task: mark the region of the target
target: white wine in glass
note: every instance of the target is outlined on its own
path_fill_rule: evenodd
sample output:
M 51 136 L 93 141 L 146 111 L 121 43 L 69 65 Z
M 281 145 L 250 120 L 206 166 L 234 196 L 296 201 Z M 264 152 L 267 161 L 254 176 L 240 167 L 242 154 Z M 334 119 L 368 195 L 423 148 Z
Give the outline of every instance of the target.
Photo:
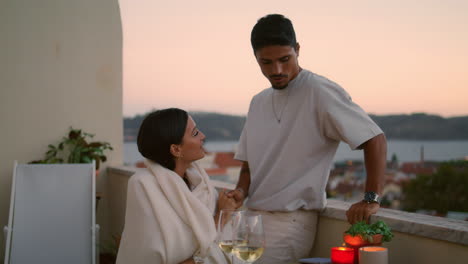
M 236 246 L 234 250 L 234 253 L 236 257 L 246 262 L 251 263 L 255 262 L 256 260 L 262 256 L 264 249 L 264 247 L 246 246 Z
M 264 251 L 265 241 L 262 218 L 261 215 L 249 212 L 247 212 L 240 217 L 240 222 L 234 231 L 234 237 L 232 253 L 239 259 L 243 261 L 248 263 L 252 263 L 261 257 Z
M 233 258 L 232 251 L 234 242 L 233 241 L 234 234 L 234 230 L 239 223 L 243 213 L 243 211 L 239 211 L 231 209 L 223 209 L 220 213 L 217 226 L 217 242 L 221 250 L 223 251 L 231 257 L 231 262 L 233 262 Z
M 225 240 L 223 241 L 219 241 L 218 244 L 222 251 L 226 252 L 225 253 L 230 255 L 232 253 L 233 245 L 233 244 L 232 240 Z

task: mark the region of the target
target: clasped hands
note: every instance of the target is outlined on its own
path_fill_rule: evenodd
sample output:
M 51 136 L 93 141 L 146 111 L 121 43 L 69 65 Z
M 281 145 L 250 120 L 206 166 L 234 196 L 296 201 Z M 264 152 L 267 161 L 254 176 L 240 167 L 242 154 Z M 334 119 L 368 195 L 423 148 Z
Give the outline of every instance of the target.
M 219 192 L 218 204 L 218 208 L 223 209 L 237 209 L 241 207 L 245 198 L 243 192 L 238 189 L 234 190 L 226 191 L 228 190 L 223 189 L 223 191 Z

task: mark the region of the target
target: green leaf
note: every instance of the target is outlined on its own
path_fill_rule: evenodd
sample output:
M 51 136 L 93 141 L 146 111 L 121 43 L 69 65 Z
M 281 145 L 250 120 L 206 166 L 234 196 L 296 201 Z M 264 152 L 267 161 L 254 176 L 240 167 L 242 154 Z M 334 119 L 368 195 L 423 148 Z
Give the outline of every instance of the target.
M 57 145 L 49 144 L 48 149 L 45 154 L 45 158 L 41 160 L 34 160 L 35 163 L 62 163 L 65 161 L 69 163 L 92 162 L 93 158 L 95 160 L 98 168 L 100 161 L 106 161 L 107 159 L 104 153 L 105 150 L 113 150 L 112 146 L 107 142 L 94 141 L 88 144 L 87 139 L 93 138 L 95 135 L 85 132 L 80 129 L 75 129 L 71 126 L 66 136 L 62 137 L 61 141 Z
M 379 220 L 373 224 L 366 224 L 368 223 L 362 221 L 357 223 L 356 223 L 349 228 L 345 233 L 349 234 L 353 236 L 361 235 L 362 237 L 372 243 L 373 241 L 372 235 L 378 234 L 382 234 L 383 236 L 383 241 L 387 242 L 391 240 L 393 237 L 391 230 L 383 221 Z

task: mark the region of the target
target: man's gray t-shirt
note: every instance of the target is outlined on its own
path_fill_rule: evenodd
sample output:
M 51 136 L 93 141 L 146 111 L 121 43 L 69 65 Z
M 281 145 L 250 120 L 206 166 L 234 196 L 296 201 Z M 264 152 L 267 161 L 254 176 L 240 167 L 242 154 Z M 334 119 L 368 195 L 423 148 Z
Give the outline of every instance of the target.
M 353 149 L 370 139 L 383 132 L 358 105 L 353 102 L 348 94 L 341 87 L 325 78 L 303 69 L 289 84 L 287 88 L 282 90 L 266 89 L 253 97 L 235 158 L 249 163 L 251 178 L 247 207 L 254 209 L 272 211 L 291 211 L 299 209 L 311 210 L 324 208 L 326 203 L 326 195 L 325 190 L 334 156 L 340 141 L 344 141 Z

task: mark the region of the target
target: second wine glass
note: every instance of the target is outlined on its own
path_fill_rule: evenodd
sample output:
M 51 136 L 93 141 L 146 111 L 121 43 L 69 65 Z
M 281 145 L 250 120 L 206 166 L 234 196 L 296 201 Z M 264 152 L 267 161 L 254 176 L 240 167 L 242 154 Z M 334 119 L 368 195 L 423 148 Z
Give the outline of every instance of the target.
M 265 240 L 262 217 L 260 214 L 250 212 L 246 212 L 238 219 L 240 220 L 234 230 L 233 247 L 232 251 L 235 256 L 239 259 L 248 263 L 252 263 L 261 257 L 264 251 L 265 245 Z

